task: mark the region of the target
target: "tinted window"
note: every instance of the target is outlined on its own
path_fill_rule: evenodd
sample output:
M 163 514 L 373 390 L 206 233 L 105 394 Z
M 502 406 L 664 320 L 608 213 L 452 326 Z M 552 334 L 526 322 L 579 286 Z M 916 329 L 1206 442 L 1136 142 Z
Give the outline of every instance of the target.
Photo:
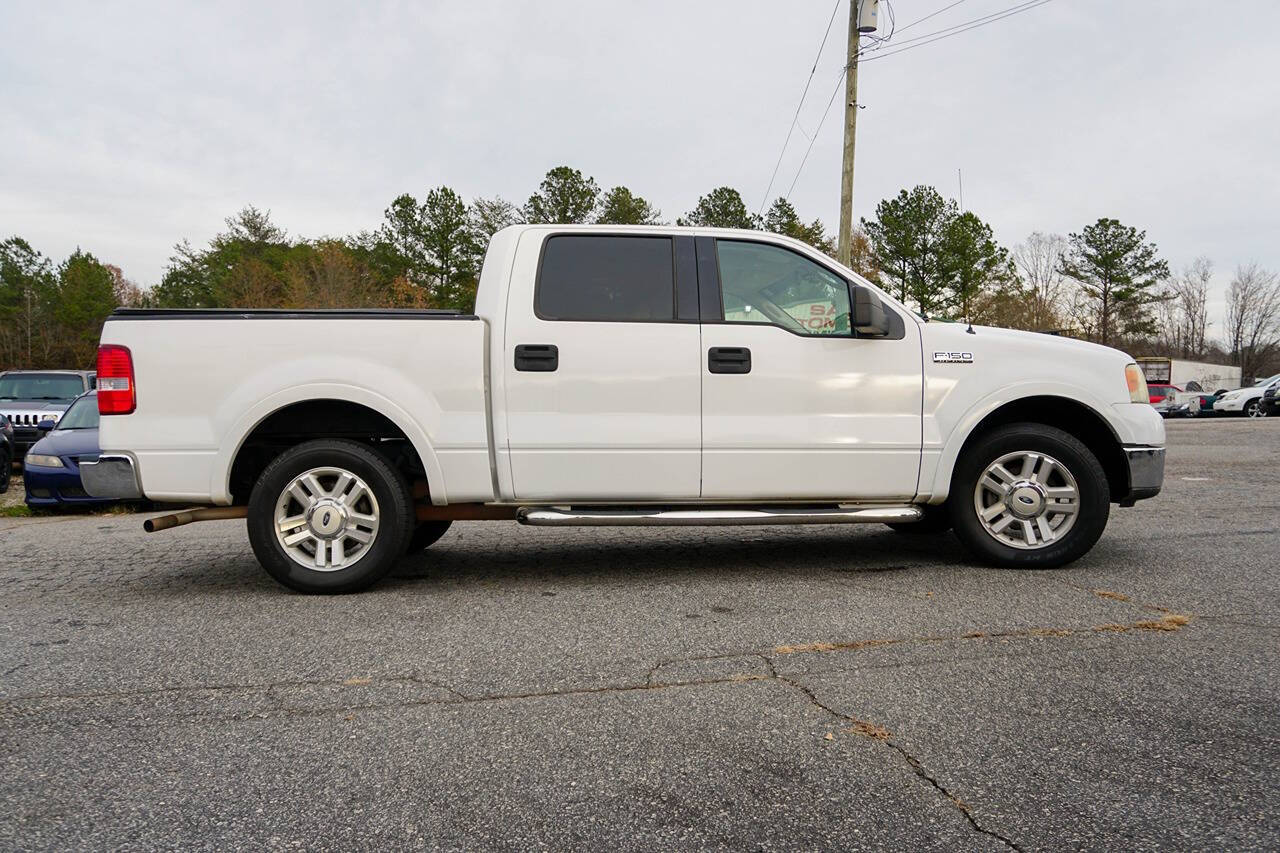
M 535 300 L 537 314 L 544 319 L 590 321 L 673 321 L 675 297 L 671 238 L 664 237 L 563 235 L 549 238 L 544 248 Z
M 850 301 L 848 285 L 844 280 L 799 254 L 776 246 L 742 241 L 719 240 L 717 248 L 725 322 L 769 323 L 799 334 L 818 335 L 850 335 Z

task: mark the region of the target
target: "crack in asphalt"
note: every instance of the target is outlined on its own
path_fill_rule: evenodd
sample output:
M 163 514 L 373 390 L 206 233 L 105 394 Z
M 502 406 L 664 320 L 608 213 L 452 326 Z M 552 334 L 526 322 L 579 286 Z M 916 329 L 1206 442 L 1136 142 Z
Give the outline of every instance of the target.
M 1011 850 L 1022 851 L 1021 847 L 1008 837 L 982 823 L 967 803 L 945 786 L 888 729 L 840 711 L 818 699 L 811 687 L 778 672 L 773 657 L 793 654 L 850 651 L 910 643 L 935 643 L 979 639 L 1021 639 L 1074 637 L 1145 630 L 1167 632 L 1179 631 L 1192 618 L 1155 605 L 1134 602 L 1125 594 L 1069 585 L 1097 596 L 1162 614 L 1160 619 L 1080 628 L 1032 628 L 967 632 L 961 635 L 871 639 L 776 646 L 768 652 L 752 650 L 660 660 L 648 669 L 643 682 L 513 693 L 470 695 L 441 682 L 419 676 L 355 677 L 340 681 L 326 679 L 281 681 L 262 684 L 156 688 L 147 690 L 48 694 L 0 702 L 0 709 L 64 700 L 120 699 L 170 694 L 179 695 L 205 691 L 262 691 L 272 706 L 256 713 L 216 717 L 232 721 L 268 718 L 272 716 L 311 717 L 345 713 L 350 720 L 353 712 L 433 705 L 458 705 L 754 683 L 775 682 L 799 693 L 808 703 L 830 716 L 851 723 L 848 732 L 882 742 L 899 755 L 917 777 L 929 785 L 958 810 L 974 831 L 998 841 Z M 300 687 L 361 687 L 404 683 L 425 685 L 445 692 L 451 697 L 346 705 L 336 708 L 289 708 L 283 690 Z M 682 679 L 668 682 L 656 680 L 662 668 L 675 665 L 704 663 L 734 659 L 755 659 L 764 664 L 765 674 L 735 674 L 723 677 Z M 165 714 L 168 719 L 208 718 L 207 713 Z
M 805 696 L 812 705 L 834 717 L 851 723 L 853 733 L 882 742 L 901 756 L 916 775 L 945 797 L 964 817 L 974 830 L 998 841 L 1013 850 L 1021 852 L 1023 848 L 1004 835 L 981 824 L 969 805 L 949 790 L 934 776 L 927 771 L 921 761 L 914 756 L 885 728 L 839 711 L 819 700 L 809 687 L 785 677 L 778 677 L 777 680 L 790 686 Z
M 1081 628 L 1048 628 L 1042 627 L 988 631 L 976 630 L 957 635 L 932 635 L 916 637 L 882 638 L 838 642 L 826 641 L 776 646 L 773 650 L 775 655 L 786 655 L 812 653 L 827 653 L 837 651 L 856 651 L 864 649 L 915 643 L 944 643 L 975 639 L 1016 639 L 1053 638 L 1087 636 L 1100 633 L 1121 633 L 1138 630 L 1171 632 L 1179 630 L 1191 620 L 1190 616 L 1160 608 L 1151 608 L 1159 611 L 1164 615 L 1159 619 L 1140 620 L 1130 623 L 1110 623 Z

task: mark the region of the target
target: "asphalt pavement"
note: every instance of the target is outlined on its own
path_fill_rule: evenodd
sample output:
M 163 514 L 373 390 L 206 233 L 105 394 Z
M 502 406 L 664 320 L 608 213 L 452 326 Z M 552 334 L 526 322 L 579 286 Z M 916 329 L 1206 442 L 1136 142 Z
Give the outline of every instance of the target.
M 1280 419 L 1170 422 L 1166 491 L 1131 509 L 1114 508 L 1105 537 L 1085 559 L 1058 571 L 1006 571 L 974 566 L 951 536 L 902 536 L 879 526 L 680 529 L 540 529 L 495 522 L 462 523 L 371 592 L 347 597 L 301 597 L 273 584 L 253 559 L 240 521 L 208 522 L 149 536 L 136 515 L 0 518 L 0 847 L 7 849 L 867 849 L 1274 849 L 1280 845 L 1280 486 Z

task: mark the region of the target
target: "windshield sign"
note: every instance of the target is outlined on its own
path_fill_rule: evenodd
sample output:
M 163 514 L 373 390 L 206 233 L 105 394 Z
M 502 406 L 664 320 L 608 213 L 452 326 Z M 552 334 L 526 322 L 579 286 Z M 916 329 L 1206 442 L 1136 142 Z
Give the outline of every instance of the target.
M 72 400 L 85 391 L 83 382 L 79 376 L 60 374 L 48 374 L 28 373 L 0 377 L 0 400 L 36 400 L 57 401 Z

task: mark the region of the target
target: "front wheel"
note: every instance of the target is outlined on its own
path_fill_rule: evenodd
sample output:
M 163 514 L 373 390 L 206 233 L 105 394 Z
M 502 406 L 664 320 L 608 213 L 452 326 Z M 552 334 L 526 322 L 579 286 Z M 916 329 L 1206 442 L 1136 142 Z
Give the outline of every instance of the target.
M 1247 401 L 1243 409 L 1243 414 L 1248 417 L 1265 417 L 1268 413 L 1260 406 L 1258 399 Z
M 926 505 L 921 508 L 923 513 L 920 520 L 913 522 L 901 522 L 887 523 L 888 527 L 898 533 L 908 535 L 936 535 L 944 533 L 952 528 L 952 520 L 945 506 Z
M 1070 563 L 1088 551 L 1100 538 L 1109 516 L 1109 488 L 1105 473 L 1094 454 L 1073 435 L 1043 424 L 1021 423 L 997 428 L 966 449 L 954 472 L 948 504 L 957 537 L 980 559 L 996 566 L 1012 568 L 1054 568 Z
M 250 542 L 259 562 L 274 579 L 293 590 L 309 593 L 343 593 L 363 590 L 381 579 L 405 552 L 414 521 L 412 498 L 405 478 L 381 455 L 365 444 L 342 440 L 316 440 L 293 447 L 272 461 L 256 482 L 249 501 L 247 524 Z

